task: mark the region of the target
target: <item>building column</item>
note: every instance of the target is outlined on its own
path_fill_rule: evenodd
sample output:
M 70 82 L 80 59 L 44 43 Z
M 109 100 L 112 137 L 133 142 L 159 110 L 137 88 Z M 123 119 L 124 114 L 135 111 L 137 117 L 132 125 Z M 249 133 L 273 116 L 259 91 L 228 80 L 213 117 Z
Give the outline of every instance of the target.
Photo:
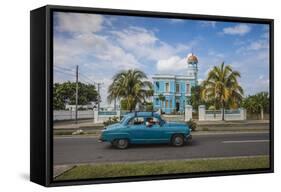
M 192 106 L 190 105 L 185 105 L 185 121 L 188 121 L 192 119 Z
M 198 117 L 199 121 L 204 121 L 205 119 L 205 114 L 206 112 L 205 105 L 199 105 L 198 108 Z
M 98 123 L 99 122 L 99 118 L 98 109 L 94 108 L 94 123 Z

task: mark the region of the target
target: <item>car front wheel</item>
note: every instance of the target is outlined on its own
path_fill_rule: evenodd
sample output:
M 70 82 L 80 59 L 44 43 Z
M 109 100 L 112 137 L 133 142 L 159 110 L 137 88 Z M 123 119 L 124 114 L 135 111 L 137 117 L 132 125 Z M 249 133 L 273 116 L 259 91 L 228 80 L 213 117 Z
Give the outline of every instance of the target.
M 181 135 L 174 135 L 172 138 L 172 145 L 178 147 L 185 145 L 184 144 L 184 137 Z
M 129 144 L 129 143 L 128 139 L 116 139 L 115 141 L 114 139 L 113 146 L 114 146 L 119 149 L 124 149 L 128 148 Z

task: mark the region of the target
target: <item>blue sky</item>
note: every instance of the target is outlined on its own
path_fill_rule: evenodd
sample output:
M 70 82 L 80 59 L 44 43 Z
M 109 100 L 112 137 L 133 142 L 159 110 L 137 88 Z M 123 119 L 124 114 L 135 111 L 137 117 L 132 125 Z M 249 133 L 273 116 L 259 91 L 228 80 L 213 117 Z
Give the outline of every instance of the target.
M 111 77 L 120 70 L 136 68 L 144 71 L 150 79 L 153 74 L 186 74 L 186 58 L 189 53 L 193 52 L 198 58 L 199 77 L 199 82 L 206 78 L 207 73 L 213 66 L 221 64 L 223 61 L 227 64 L 231 64 L 234 70 L 240 71 L 241 75 L 240 82 L 244 89 L 246 95 L 252 94 L 262 91 L 268 91 L 269 87 L 269 26 L 264 24 L 258 24 L 208 21 L 174 19 L 118 16 L 56 12 L 54 15 L 54 82 L 61 82 L 69 80 L 73 82 L 75 78 L 74 73 L 75 65 L 79 65 L 80 81 L 87 83 L 98 82 L 103 83 L 101 91 L 102 99 L 107 97 L 107 87 L 112 82 Z M 107 105 L 104 99 L 101 105 Z

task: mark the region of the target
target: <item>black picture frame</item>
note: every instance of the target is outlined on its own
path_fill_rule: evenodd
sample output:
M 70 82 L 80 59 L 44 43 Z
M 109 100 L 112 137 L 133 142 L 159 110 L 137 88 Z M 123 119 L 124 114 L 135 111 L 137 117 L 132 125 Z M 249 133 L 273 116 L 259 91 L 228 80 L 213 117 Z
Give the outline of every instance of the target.
M 264 173 L 274 173 L 274 80 L 274 19 L 269 19 L 251 18 L 207 15 L 188 14 L 182 13 L 155 12 L 131 10 L 108 9 L 100 8 L 78 7 L 49 5 L 30 11 L 30 75 L 30 96 L 30 163 L 30 179 L 31 181 L 44 186 L 55 186 L 74 185 L 121 182 L 140 181 L 169 179 L 188 178 L 216 176 L 251 174 Z M 174 18 L 198 20 L 213 21 L 227 21 L 243 23 L 255 23 L 268 24 L 270 27 L 270 67 L 270 121 L 270 168 L 250 170 L 228 171 L 221 171 L 194 173 L 188 173 L 167 175 L 147 176 L 125 177 L 88 180 L 58 181 L 53 181 L 53 141 L 52 124 L 53 120 L 52 107 L 53 64 L 53 41 L 52 28 L 53 27 L 52 12 L 54 11 L 88 13 L 135 16 L 165 18 Z

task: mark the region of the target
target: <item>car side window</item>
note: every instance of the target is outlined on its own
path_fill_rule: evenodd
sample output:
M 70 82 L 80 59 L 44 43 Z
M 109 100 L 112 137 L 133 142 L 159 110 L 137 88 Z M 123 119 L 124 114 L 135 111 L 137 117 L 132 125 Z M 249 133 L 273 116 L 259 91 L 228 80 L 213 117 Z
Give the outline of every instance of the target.
M 140 125 L 144 124 L 144 118 L 142 117 L 135 117 L 131 119 L 128 123 L 128 125 Z
M 154 125 L 159 125 L 160 124 L 160 120 L 157 118 L 153 117 L 149 117 L 147 118 L 146 119 L 146 126 L 149 127 L 153 126 Z

